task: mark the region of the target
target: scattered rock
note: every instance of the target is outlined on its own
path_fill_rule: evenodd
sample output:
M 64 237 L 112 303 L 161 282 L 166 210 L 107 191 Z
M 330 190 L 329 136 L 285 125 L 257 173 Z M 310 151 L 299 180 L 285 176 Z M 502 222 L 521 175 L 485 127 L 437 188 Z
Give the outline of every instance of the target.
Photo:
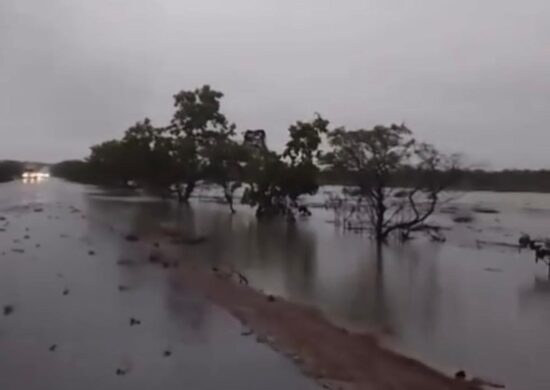
M 126 374 L 127 372 L 128 371 L 120 368 L 117 368 L 116 373 L 117 376 L 122 376 Z
M 460 370 L 456 372 L 454 376 L 455 376 L 456 379 L 463 380 L 466 378 L 466 373 L 464 372 L 466 371 Z
M 133 234 L 128 234 L 125 236 L 125 240 L 129 242 L 135 242 L 139 241 L 139 237 L 137 235 Z
M 36 245 L 35 243 L 35 248 L 40 248 L 41 246 L 41 244 L 37 243 Z
M 62 294 L 65 296 L 69 294 L 69 289 L 67 288 L 63 290 Z
M 483 269 L 485 270 L 483 271 L 492 272 L 502 272 L 502 269 L 500 268 L 487 267 Z
M 30 239 L 30 236 L 29 235 L 25 235 L 23 238 L 26 240 Z
M 0 216 L 0 221 L 6 221 L 7 218 L 3 216 Z
M 130 326 L 139 325 L 141 324 L 141 321 L 132 317 L 131 319 L 130 317 Z
M 244 336 L 249 336 L 253 334 L 254 333 L 252 329 L 251 329 L 241 332 L 241 335 Z
M 274 296 L 272 295 L 268 295 L 267 300 L 269 302 L 274 302 L 276 300 Z
M 87 252 L 89 253 L 88 254 L 91 256 L 95 255 L 95 251 L 91 250 Z
M 54 344 L 49 347 L 49 351 L 53 352 L 54 351 L 57 349 L 57 344 Z
M 122 291 L 128 291 L 129 289 L 129 287 L 124 285 L 119 285 L 118 287 L 118 291 L 124 292 Z
M 14 311 L 14 306 L 12 305 L 5 305 L 3 308 L 3 314 L 6 316 L 11 315 Z
M 160 259 L 160 255 L 156 253 L 150 253 L 149 258 L 148 258 L 150 263 L 158 263 Z
M 469 223 L 473 221 L 473 217 L 471 216 L 461 215 L 463 216 L 457 216 L 453 218 L 453 221 L 457 223 Z
M 163 353 L 163 356 L 166 357 L 170 357 L 172 354 L 173 353 L 169 350 L 165 350 Z
M 160 248 L 160 243 L 156 242 L 154 242 L 153 245 L 155 248 Z
M 477 207 L 473 208 L 473 211 L 478 213 L 493 214 L 498 214 L 499 212 L 498 210 L 490 208 L 482 207 Z
M 21 248 L 15 248 L 11 250 L 13 251 L 11 252 L 17 253 L 21 253 L 19 254 L 25 253 L 25 250 Z
M 33 211 L 37 213 L 43 212 L 43 208 L 38 207 L 33 210 Z

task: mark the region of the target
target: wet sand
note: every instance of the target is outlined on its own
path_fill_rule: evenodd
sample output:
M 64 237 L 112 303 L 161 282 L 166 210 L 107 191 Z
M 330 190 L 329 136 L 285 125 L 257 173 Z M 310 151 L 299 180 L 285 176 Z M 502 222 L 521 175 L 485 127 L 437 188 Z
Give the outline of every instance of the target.
M 237 275 L 227 278 L 228 272 L 222 268 L 210 270 L 200 266 L 187 266 L 183 275 L 186 285 L 205 294 L 208 299 L 225 308 L 251 330 L 258 341 L 268 343 L 276 350 L 292 358 L 302 369 L 304 373 L 320 382 L 325 388 L 336 389 L 386 390 L 395 389 L 413 390 L 466 389 L 477 388 L 471 384 L 449 378 L 417 361 L 400 355 L 381 347 L 373 336 L 368 334 L 351 333 L 330 323 L 319 311 L 311 307 L 289 302 L 283 299 L 264 294 L 240 283 Z

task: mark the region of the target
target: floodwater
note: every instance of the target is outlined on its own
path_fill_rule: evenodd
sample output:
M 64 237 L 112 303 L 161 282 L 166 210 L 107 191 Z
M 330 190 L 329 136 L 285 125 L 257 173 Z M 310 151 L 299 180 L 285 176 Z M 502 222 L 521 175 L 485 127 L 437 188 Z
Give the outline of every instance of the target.
M 164 206 L 153 202 L 120 202 L 118 197 L 106 198 L 94 195 L 95 189 L 53 180 L 37 183 L 16 182 L 0 185 L 0 311 L 0 390 L 171 389 L 316 389 L 317 385 L 302 375 L 290 361 L 250 337 L 240 335 L 245 329 L 230 315 L 189 291 L 179 282 L 178 269 L 166 270 L 147 264 L 147 252 L 142 243 L 127 243 L 120 232 L 132 231 L 147 223 Z M 120 266 L 116 261 L 129 259 L 136 262 L 131 266 Z M 135 318 L 140 324 L 130 326 L 130 318 Z
M 477 192 L 453 196 L 454 215 L 441 212 L 433 218 L 448 228 L 446 244 L 433 243 L 421 238 L 387 247 L 380 255 L 365 235 L 343 232 L 327 221 L 335 219 L 329 210 L 315 209 L 312 217 L 291 226 L 282 221 L 257 222 L 249 209 L 243 207 L 232 217 L 224 205 L 195 201 L 191 208 L 143 197 L 103 192 L 95 188 L 54 181 L 27 185 L 15 183 L 0 186 L 0 215 L 6 215 L 11 223 L 0 238 L 7 257 L 0 257 L 0 299 L 15 305 L 14 315 L 0 318 L 0 371 L 13 374 L 0 376 L 0 388 L 44 388 L 41 383 L 56 384 L 60 389 L 85 382 L 91 388 L 116 388 L 121 382 L 137 388 L 172 387 L 191 384 L 198 388 L 299 388 L 310 386 L 285 360 L 240 334 L 242 329 L 233 319 L 194 296 L 178 283 L 177 270 L 165 271 L 147 267 L 115 267 L 119 257 L 139 258 L 144 252 L 138 245 L 127 243 L 111 230 L 154 236 L 164 226 L 177 227 L 189 236 L 205 236 L 208 240 L 203 244 L 179 248 L 181 261 L 234 265 L 260 290 L 318 306 L 331 320 L 354 329 L 375 332 L 387 345 L 449 373 L 462 368 L 470 375 L 504 384 L 510 390 L 547 390 L 550 386 L 550 372 L 546 369 L 550 348 L 550 284 L 547 266 L 534 262 L 533 255 L 505 245 L 516 243 L 521 232 L 544 237 L 550 216 L 550 195 Z M 30 230 L 26 254 L 11 253 L 10 249 L 25 244 L 11 241 L 24 236 L 26 225 Z M 30 203 L 45 203 L 44 213 L 35 213 L 23 207 Z M 461 224 L 452 221 L 457 214 L 472 216 L 473 222 Z M 129 367 L 131 373 L 122 378 L 114 375 L 117 366 Z M 132 315 L 143 320 L 142 326 L 129 328 L 127 322 Z M 67 205 L 78 206 L 88 218 L 70 212 Z M 475 213 L 475 207 L 494 208 L 498 213 Z M 127 294 L 115 290 L 119 283 L 133 287 Z M 171 347 L 175 353 L 168 360 L 162 357 L 162 350 Z M 58 343 L 55 353 L 48 352 L 49 344 Z M 72 292 L 66 297 L 61 292 L 66 286 Z M 40 241 L 43 247 L 32 249 L 32 244 Z M 88 247 L 98 252 L 88 257 Z M 60 219 L 48 219 L 47 215 L 59 215 Z M 20 375 L 25 369 L 34 375 Z

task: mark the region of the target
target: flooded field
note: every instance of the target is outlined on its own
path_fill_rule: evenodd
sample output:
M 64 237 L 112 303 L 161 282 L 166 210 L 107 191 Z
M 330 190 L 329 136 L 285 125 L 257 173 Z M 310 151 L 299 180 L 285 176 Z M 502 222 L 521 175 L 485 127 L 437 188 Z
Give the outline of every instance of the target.
M 254 336 L 241 335 L 248 330 L 228 314 L 188 290 L 179 282 L 178 269 L 160 269 L 147 264 L 148 247 L 124 240 L 126 229 L 145 224 L 142 215 L 154 216 L 160 205 L 153 203 L 108 201 L 94 196 L 93 190 L 52 180 L 48 182 L 24 184 L 20 182 L 0 184 L 0 309 L 0 389 L 5 390 L 131 389 L 316 389 L 316 385 L 301 374 L 291 361 L 256 341 Z
M 376 333 L 390 346 L 449 373 L 461 368 L 471 375 L 505 384 L 508 388 L 541 390 L 550 387 L 550 375 L 545 365 L 550 348 L 546 332 L 550 323 L 550 283 L 545 265 L 535 263 L 531 252 L 521 252 L 505 244 L 515 244 L 521 232 L 544 237 L 550 215 L 550 194 L 463 193 L 453 204 L 453 213 L 442 212 L 433 218 L 448 228 L 446 244 L 433 243 L 421 238 L 386 248 L 380 257 L 364 234 L 345 233 L 327 221 L 334 219 L 330 210 L 315 209 L 312 217 L 293 226 L 280 221 L 258 224 L 249 209 L 243 208 L 232 217 L 225 206 L 195 200 L 191 208 L 123 193 L 109 193 L 93 188 L 53 180 L 41 183 L 25 184 L 19 182 L 0 185 L 0 227 L 6 230 L 0 233 L 0 304 L 15 307 L 12 315 L 0 317 L 0 372 L 0 389 L 30 389 L 107 388 L 179 388 L 192 385 L 196 388 L 315 388 L 286 360 L 252 339 L 241 336 L 242 328 L 233 318 L 189 292 L 178 281 L 178 270 L 161 270 L 145 266 L 121 267 L 116 264 L 119 259 L 142 259 L 148 255 L 140 245 L 127 242 L 120 235 L 130 231 L 144 237 L 155 237 L 164 226 L 177 226 L 189 235 L 206 238 L 203 245 L 180 246 L 179 260 L 233 266 L 244 274 L 255 288 L 320 307 L 331 320 L 356 330 L 368 330 Z M 457 214 L 467 214 L 473 221 L 464 224 L 452 221 Z M 136 317 L 144 323 L 130 328 L 128 320 Z M 123 377 L 115 375 L 118 368 L 129 372 Z M 475 208 L 491 208 L 492 212 L 475 212 Z M 173 354 L 169 358 L 162 355 L 167 349 Z M 129 291 L 118 291 L 118 286 L 129 287 Z

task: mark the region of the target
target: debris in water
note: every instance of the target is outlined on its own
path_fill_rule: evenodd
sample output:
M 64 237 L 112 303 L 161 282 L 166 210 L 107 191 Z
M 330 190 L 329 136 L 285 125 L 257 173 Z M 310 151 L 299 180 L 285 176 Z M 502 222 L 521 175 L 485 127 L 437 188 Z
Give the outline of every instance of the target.
M 141 324 L 141 321 L 132 317 L 131 319 L 130 317 L 130 326 L 139 325 Z
M 500 268 L 487 267 L 483 269 L 486 271 L 489 272 L 502 272 L 502 269 Z
M 57 344 L 54 344 L 49 347 L 49 351 L 50 351 L 52 352 L 56 350 L 57 346 Z
M 3 313 L 6 317 L 7 316 L 13 313 L 14 309 L 14 306 L 12 305 L 5 305 L 3 308 Z
M 466 377 L 466 375 L 465 371 L 461 370 L 455 373 L 455 378 L 457 379 L 464 380 Z
M 160 255 L 156 253 L 150 253 L 149 258 L 149 262 L 152 263 L 158 263 L 160 258 Z
M 453 218 L 453 221 L 457 223 L 469 223 L 473 221 L 473 217 L 471 216 L 464 215 L 462 216 L 457 216 Z
M 242 274 L 240 272 L 236 272 L 238 276 L 239 280 L 239 284 L 247 285 L 248 287 L 249 282 L 247 278 Z
M 126 374 L 127 372 L 128 371 L 123 369 L 117 368 L 116 373 L 117 376 L 122 376 Z
M 173 353 L 169 350 L 165 350 L 163 353 L 163 356 L 166 357 L 170 357 L 172 354 Z
M 69 289 L 67 288 L 63 290 L 62 294 L 65 296 L 69 294 Z
M 25 250 L 21 248 L 15 248 L 11 250 L 13 251 L 11 252 L 18 253 L 25 253 Z
M 125 240 L 129 242 L 135 242 L 139 241 L 139 237 L 137 235 L 133 234 L 128 234 L 125 236 Z
M 95 255 L 95 251 L 91 250 L 87 252 L 89 253 L 88 254 L 91 256 Z
M 473 208 L 473 211 L 478 213 L 493 214 L 498 214 L 499 212 L 498 210 L 490 208 L 484 207 L 477 207 Z
M 129 289 L 129 287 L 124 285 L 119 285 L 118 287 L 118 291 L 124 292 L 122 291 L 128 291 Z

